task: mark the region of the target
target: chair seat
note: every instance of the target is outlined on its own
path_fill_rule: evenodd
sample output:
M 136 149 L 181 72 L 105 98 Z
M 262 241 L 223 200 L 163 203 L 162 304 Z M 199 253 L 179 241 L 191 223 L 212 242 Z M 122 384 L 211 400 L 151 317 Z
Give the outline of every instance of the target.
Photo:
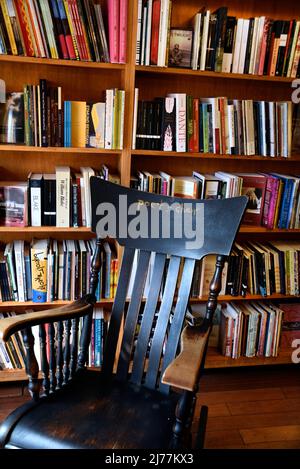
M 11 433 L 9 442 L 5 447 L 12 447 L 30 449 L 94 449 L 149 448 L 168 448 L 171 435 L 176 402 L 179 395 L 165 396 L 158 392 L 136 387 L 129 383 L 123 384 L 113 382 L 108 385 L 101 384 L 101 373 L 88 370 L 79 380 L 55 394 L 43 399 L 23 415 Z

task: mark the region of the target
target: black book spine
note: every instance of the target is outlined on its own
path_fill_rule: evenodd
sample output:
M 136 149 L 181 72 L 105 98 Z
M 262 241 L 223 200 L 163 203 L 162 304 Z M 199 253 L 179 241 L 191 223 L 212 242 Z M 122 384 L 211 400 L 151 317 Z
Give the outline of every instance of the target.
M 8 35 L 7 30 L 5 23 L 1 6 L 0 7 L 0 23 L 2 31 L 3 37 L 5 44 L 6 50 L 8 55 L 11 55 L 12 53 L 12 52 Z
M 290 21 L 283 21 L 282 24 L 282 29 L 280 37 L 281 43 L 279 47 L 277 60 L 275 74 L 277 76 L 282 76 L 283 74 L 284 61 L 287 44 L 287 38 L 289 30 L 290 25 Z
M 244 69 L 244 74 L 248 74 L 250 65 L 251 51 L 253 39 L 254 27 L 254 18 L 250 18 L 248 36 L 246 50 L 245 60 Z
M 207 46 L 206 62 L 205 66 L 205 70 L 214 70 L 214 63 L 213 61 L 215 56 L 214 52 L 215 44 L 216 29 L 217 17 L 215 14 L 212 14 L 210 18 L 209 25 L 208 37 Z
M 47 84 L 45 79 L 41 79 L 40 82 L 40 92 L 41 120 L 41 135 L 42 147 L 48 147 L 47 130 Z
M 213 153 L 214 148 L 213 147 L 213 131 L 214 133 L 212 118 L 212 105 L 210 104 L 207 105 L 208 123 L 208 149 L 209 153 Z
M 56 0 L 49 0 L 48 3 L 51 16 L 53 25 L 53 31 L 59 58 L 63 59 L 67 59 L 69 57 L 67 56 L 66 55 L 66 50 L 63 50 L 62 46 L 60 42 L 60 35 L 64 36 L 63 34 L 63 30 L 59 14 L 57 5 Z
M 199 103 L 199 149 L 200 153 L 203 153 L 204 151 L 204 138 L 203 133 L 204 129 L 203 122 L 203 104 L 201 103 Z
M 266 152 L 267 156 L 270 156 L 271 149 L 270 146 L 270 112 L 269 103 L 267 102 L 265 102 L 265 118 L 266 130 L 265 128 L 266 134 Z
M 216 30 L 215 45 L 214 56 L 213 58 L 214 70 L 220 72 L 222 71 L 222 64 L 224 49 L 225 38 L 227 21 L 227 17 L 228 7 L 220 7 L 217 12 L 217 21 Z
M 266 54 L 265 58 L 263 74 L 266 75 L 268 74 L 268 69 L 270 58 L 272 42 L 272 38 L 274 33 L 274 21 L 272 20 L 270 20 L 268 34 L 266 44 Z
M 73 227 L 77 227 L 79 226 L 78 221 L 78 196 L 77 198 L 78 191 L 78 187 L 77 182 L 74 182 L 72 185 L 72 223 Z
M 161 150 L 166 151 L 175 151 L 176 147 L 176 102 L 175 98 L 164 98 L 163 104 L 162 121 L 161 147 Z
M 295 34 L 296 22 L 297 21 L 293 20 L 291 30 L 288 39 L 287 47 L 284 61 L 283 70 L 283 76 L 287 76 L 289 61 L 291 55 L 291 51 L 293 42 L 294 34 Z
M 161 149 L 161 145 L 162 125 L 162 119 L 163 105 L 162 101 L 159 101 L 159 100 L 154 102 L 154 115 L 155 129 L 155 133 L 157 138 L 155 140 L 155 146 L 154 150 L 159 150 Z

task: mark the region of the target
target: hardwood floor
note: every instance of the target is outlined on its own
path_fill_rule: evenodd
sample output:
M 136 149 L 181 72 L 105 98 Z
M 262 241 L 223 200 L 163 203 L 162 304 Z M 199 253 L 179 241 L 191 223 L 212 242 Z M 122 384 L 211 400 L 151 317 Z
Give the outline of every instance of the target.
M 244 449 L 259 448 L 280 449 L 300 449 L 300 378 L 299 367 L 286 367 L 260 368 L 248 368 L 207 371 L 201 382 L 196 407 L 196 416 L 193 426 L 195 432 L 197 427 L 197 416 L 200 412 L 201 405 L 207 405 L 209 409 L 205 443 L 205 448 Z M 2 385 L 0 387 L 0 421 L 4 419 L 13 409 L 29 399 L 26 389 L 19 385 Z

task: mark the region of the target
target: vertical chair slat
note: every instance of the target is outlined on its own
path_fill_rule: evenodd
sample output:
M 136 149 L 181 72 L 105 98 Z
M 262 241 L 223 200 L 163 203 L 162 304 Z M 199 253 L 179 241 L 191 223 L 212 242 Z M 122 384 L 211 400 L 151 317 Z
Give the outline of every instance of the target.
M 162 300 L 161 303 L 150 350 L 148 368 L 144 386 L 154 389 L 156 385 L 157 376 L 159 369 L 161 353 L 162 353 L 163 343 L 167 328 L 175 291 L 176 287 L 181 258 L 177 256 L 171 256 Z
M 45 325 L 40 325 L 39 328 L 40 347 L 41 351 L 41 370 L 43 378 L 43 383 L 42 381 L 43 389 L 43 394 L 48 395 L 50 387 L 49 374 L 49 366 L 47 356 L 47 351 L 46 349 L 47 345 L 46 336 Z
M 132 292 L 132 295 L 126 317 L 119 361 L 118 360 L 117 377 L 120 380 L 125 380 L 127 376 L 131 354 L 135 331 L 143 293 L 148 270 L 149 262 L 151 253 L 148 251 L 140 251 Z
M 72 329 L 71 333 L 72 339 L 71 351 L 70 362 L 70 376 L 71 380 L 74 376 L 76 371 L 77 366 L 78 350 L 78 337 L 79 319 L 77 318 L 72 320 Z
M 125 248 L 122 261 L 119 278 L 122 279 L 122 282 L 118 282 L 117 291 L 112 309 L 111 318 L 104 350 L 103 373 L 107 374 L 107 375 L 112 373 L 116 350 L 122 318 L 124 310 L 126 298 L 132 267 L 135 249 L 131 248 Z
M 64 322 L 65 326 L 64 342 L 64 346 L 63 355 L 64 355 L 63 360 L 63 385 L 67 384 L 68 380 L 69 380 L 70 370 L 69 366 L 70 362 L 70 340 L 71 324 L 71 320 L 68 320 Z
M 63 360 L 63 323 L 64 322 L 60 321 L 57 324 L 57 352 L 56 373 L 57 384 L 56 386 L 59 390 L 62 386 L 62 382 L 63 374 L 62 376 Z
M 184 264 L 180 286 L 179 288 L 177 301 L 170 329 L 166 348 L 162 363 L 161 373 L 163 373 L 166 368 L 174 358 L 176 353 L 185 314 L 189 298 L 195 264 L 195 260 L 186 258 Z M 159 389 L 166 393 L 169 391 L 169 386 L 160 382 Z
M 143 313 L 142 321 L 137 341 L 136 349 L 134 355 L 133 368 L 131 377 L 131 381 L 136 384 L 141 384 L 143 376 L 144 366 L 151 330 L 156 309 L 161 286 L 165 263 L 166 255 L 156 253 L 155 258 L 154 265 L 147 299 Z
M 48 328 L 49 346 L 50 351 L 49 355 L 49 359 L 50 381 L 50 393 L 54 392 L 56 388 L 56 361 L 55 340 L 55 327 L 53 323 L 50 323 Z

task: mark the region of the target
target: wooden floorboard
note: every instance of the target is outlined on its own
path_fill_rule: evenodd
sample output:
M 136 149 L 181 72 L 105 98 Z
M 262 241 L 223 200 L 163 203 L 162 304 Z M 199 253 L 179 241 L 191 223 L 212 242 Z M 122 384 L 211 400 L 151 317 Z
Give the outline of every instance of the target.
M 199 394 L 197 398 L 193 431 L 197 430 L 201 405 L 208 405 L 209 410 L 205 443 L 205 447 L 211 449 L 268 449 L 300 449 L 300 375 L 298 367 L 275 367 L 274 368 L 256 369 L 215 370 L 207 372 L 200 382 Z M 29 399 L 27 391 L 23 389 L 21 384 L 8 384 L 0 384 L 0 421 L 4 419 L 10 412 Z

